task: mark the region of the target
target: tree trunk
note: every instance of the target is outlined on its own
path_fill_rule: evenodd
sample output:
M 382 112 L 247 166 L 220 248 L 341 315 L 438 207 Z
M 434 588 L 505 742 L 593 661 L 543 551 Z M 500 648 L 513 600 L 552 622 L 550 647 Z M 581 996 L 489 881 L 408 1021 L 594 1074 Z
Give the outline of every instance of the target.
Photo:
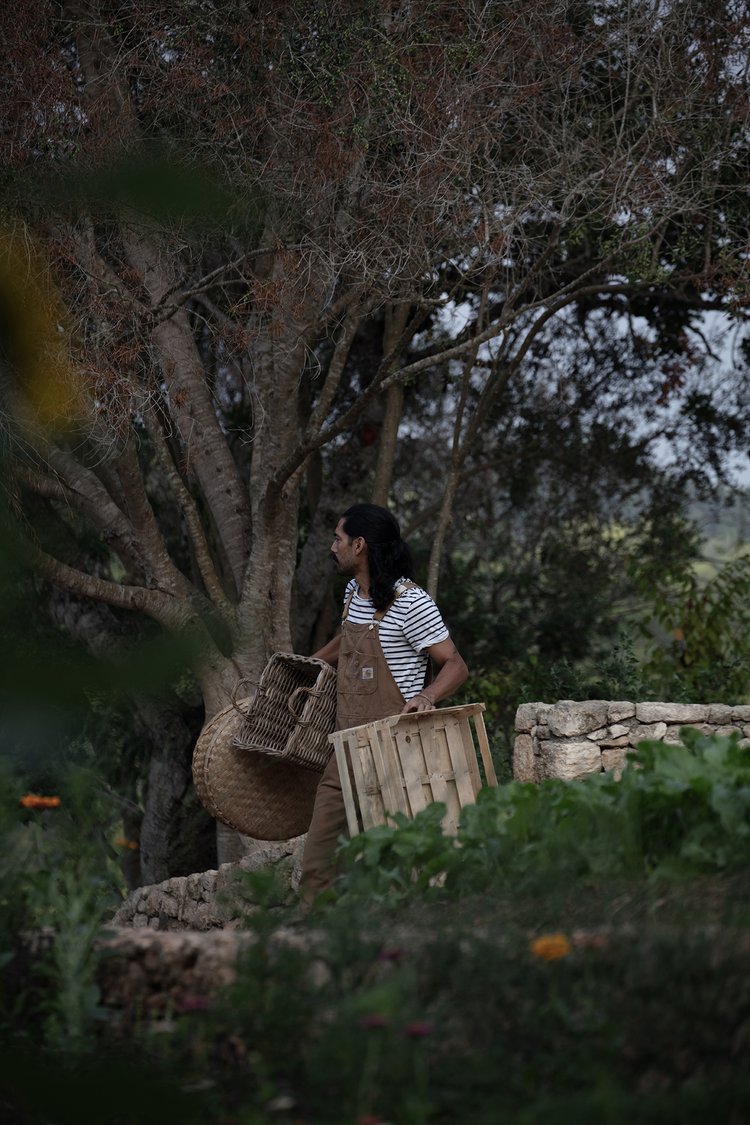
M 141 884 L 157 883 L 169 878 L 216 867 L 216 836 L 214 820 L 200 804 L 192 784 L 192 756 L 197 734 L 176 707 L 167 708 L 141 700 L 138 705 L 140 717 L 150 733 L 153 749 L 146 782 L 143 820 L 140 832 Z
M 382 425 L 378 460 L 372 494 L 372 502 L 385 507 L 388 502 L 399 429 L 402 414 L 404 397 L 403 384 L 395 383 L 388 387 L 385 413 Z

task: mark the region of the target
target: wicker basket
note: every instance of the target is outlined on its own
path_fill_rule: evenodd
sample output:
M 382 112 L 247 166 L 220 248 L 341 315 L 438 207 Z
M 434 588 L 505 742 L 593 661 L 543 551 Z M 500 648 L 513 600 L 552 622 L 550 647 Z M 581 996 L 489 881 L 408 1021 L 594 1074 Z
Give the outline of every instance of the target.
M 330 665 L 317 659 L 288 653 L 276 653 L 271 658 L 261 676 L 255 696 L 249 705 L 236 734 L 234 744 L 239 750 L 252 751 L 316 772 L 324 770 L 332 752 L 328 737 L 335 725 L 336 696 L 336 673 Z
M 288 762 L 275 761 L 267 755 L 240 749 L 236 746 L 237 733 L 244 720 L 241 708 L 249 706 L 247 700 L 221 711 L 207 724 L 197 742 L 193 757 L 193 779 L 198 797 L 213 816 L 242 834 L 261 840 L 276 840 L 287 839 L 304 833 L 309 826 L 319 779 L 316 773 Z
M 454 834 L 457 830 L 461 808 L 474 802 L 483 783 L 478 761 L 481 757 L 485 785 L 496 786 L 497 782 L 483 719 L 484 703 L 464 705 L 398 715 L 336 732 L 330 736 L 335 748 L 350 835 L 388 821 L 397 811 L 411 817 L 431 803 L 440 800 L 447 807 L 442 824 L 444 832 Z

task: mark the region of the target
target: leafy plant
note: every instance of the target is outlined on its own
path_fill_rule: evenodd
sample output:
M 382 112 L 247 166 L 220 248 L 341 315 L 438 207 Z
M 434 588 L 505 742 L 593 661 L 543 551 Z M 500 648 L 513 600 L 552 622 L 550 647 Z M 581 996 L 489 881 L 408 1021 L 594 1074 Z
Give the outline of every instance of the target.
M 431 805 L 411 821 L 398 815 L 393 825 L 382 825 L 352 839 L 342 849 L 348 868 L 340 892 L 344 901 L 361 899 L 391 902 L 517 890 L 538 893 L 561 889 L 585 877 L 646 877 L 736 870 L 750 862 L 750 755 L 736 737 L 706 736 L 685 727 L 682 746 L 643 741 L 618 782 L 610 774 L 594 775 L 575 785 L 553 778 L 536 785 L 517 782 L 481 791 L 476 804 L 463 808 L 457 837 L 443 837 L 440 827 L 443 805 Z
M 713 577 L 705 581 L 690 567 L 675 575 L 667 575 L 654 585 L 649 583 L 644 591 L 648 599 L 649 612 L 641 627 L 649 642 L 649 650 L 644 665 L 645 676 L 660 681 L 664 698 L 699 701 L 709 700 L 734 704 L 750 698 L 750 557 L 743 554 L 723 565 Z

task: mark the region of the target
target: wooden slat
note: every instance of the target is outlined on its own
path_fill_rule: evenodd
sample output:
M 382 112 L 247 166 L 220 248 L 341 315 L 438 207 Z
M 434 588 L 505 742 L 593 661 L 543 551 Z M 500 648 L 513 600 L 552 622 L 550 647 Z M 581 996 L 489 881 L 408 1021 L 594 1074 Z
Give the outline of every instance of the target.
M 483 716 L 484 707 L 482 704 L 482 708 L 475 716 L 475 722 L 478 744 L 484 768 L 486 781 L 488 786 L 495 787 L 498 785 L 494 764 L 492 757 Z
M 376 723 L 368 725 L 368 730 L 374 766 L 380 785 L 385 813 L 392 814 L 399 812 L 409 815 L 409 805 L 404 787 L 405 783 L 401 773 L 400 763 L 393 740 L 393 727 Z
M 474 803 L 475 797 L 469 766 L 466 757 L 464 741 L 461 729 L 461 722 L 459 717 L 446 722 L 446 736 L 452 763 L 456 773 L 456 786 L 461 806 Z
M 451 788 L 446 774 L 453 771 L 444 769 L 439 759 L 439 751 L 436 725 L 432 722 L 428 722 L 419 720 L 418 725 L 426 768 L 427 779 L 429 783 L 432 802 L 439 801 L 446 805 L 446 814 L 450 809 Z
M 364 830 L 384 821 L 384 812 L 377 779 L 372 761 L 366 727 L 357 727 L 356 736 L 352 741 L 352 763 L 362 822 Z
M 410 815 L 413 817 L 429 803 L 426 798 L 425 788 L 420 777 L 426 773 L 416 721 L 403 722 L 394 728 L 393 734 L 408 797 Z
M 461 803 L 456 786 L 456 771 L 450 754 L 445 727 L 445 722 L 441 720 L 434 728 L 433 743 L 435 750 L 435 760 L 430 767 L 440 772 L 447 782 L 443 799 L 446 805 L 446 814 L 443 820 L 443 828 L 445 832 L 454 831 L 460 814 Z
M 471 779 L 475 800 L 477 794 L 482 786 L 482 782 L 477 757 L 477 753 L 472 734 L 471 726 L 469 716 L 459 723 L 459 727 L 464 747 L 464 752 Z
M 334 749 L 341 782 L 342 794 L 344 801 L 349 832 L 352 837 L 360 833 L 357 814 L 357 807 L 350 780 L 347 750 L 348 740 L 346 736 L 348 732 L 337 732 L 329 736 L 334 745 Z

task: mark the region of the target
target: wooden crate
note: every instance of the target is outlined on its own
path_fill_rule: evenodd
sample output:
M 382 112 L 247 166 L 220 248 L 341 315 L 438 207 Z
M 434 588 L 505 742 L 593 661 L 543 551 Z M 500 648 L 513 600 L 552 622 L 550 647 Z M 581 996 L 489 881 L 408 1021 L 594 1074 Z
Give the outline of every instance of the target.
M 442 828 L 447 833 L 456 833 L 461 807 L 474 803 L 482 784 L 477 753 L 481 756 L 487 785 L 496 786 L 497 782 L 483 718 L 484 703 L 475 703 L 395 716 L 329 734 L 334 747 L 341 780 L 349 830 L 352 836 L 377 824 L 386 823 L 390 815 L 400 811 L 410 818 L 430 803 L 441 801 L 447 806 Z

